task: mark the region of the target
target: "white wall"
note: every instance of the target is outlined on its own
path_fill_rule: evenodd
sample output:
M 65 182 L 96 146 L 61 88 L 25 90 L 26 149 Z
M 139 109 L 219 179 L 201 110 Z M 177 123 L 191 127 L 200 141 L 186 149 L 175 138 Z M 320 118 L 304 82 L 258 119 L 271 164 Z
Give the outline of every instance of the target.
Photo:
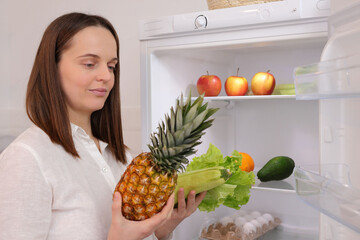
M 120 39 L 121 86 L 121 93 L 123 121 L 125 141 L 134 154 L 141 152 L 141 135 L 140 76 L 140 57 L 138 35 L 138 20 L 156 17 L 198 11 L 207 10 L 206 0 L 108 0 L 101 1 L 95 0 L 18 0 L 0 0 L 0 149 L 1 147 L 1 136 L 10 135 L 17 135 L 29 125 L 24 106 L 26 86 L 36 51 L 44 30 L 53 19 L 67 12 L 76 11 L 102 15 L 110 20 L 116 28 Z

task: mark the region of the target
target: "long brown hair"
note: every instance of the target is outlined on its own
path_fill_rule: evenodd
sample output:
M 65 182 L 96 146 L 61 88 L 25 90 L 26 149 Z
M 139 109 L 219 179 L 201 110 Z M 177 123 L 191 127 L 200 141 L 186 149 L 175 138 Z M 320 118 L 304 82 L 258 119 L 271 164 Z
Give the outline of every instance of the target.
M 69 47 L 69 44 L 74 35 L 84 28 L 91 26 L 100 26 L 110 31 L 116 40 L 117 48 L 117 57 L 119 60 L 119 42 L 117 34 L 114 28 L 110 22 L 101 16 L 78 13 L 70 13 L 61 16 L 54 20 L 47 28 L 44 33 L 39 46 L 27 87 L 26 102 L 26 108 L 27 114 L 32 122 L 47 133 L 52 142 L 59 144 L 69 153 L 75 157 L 79 157 L 74 144 L 72 136 L 70 122 L 68 117 L 64 93 L 61 86 L 58 70 L 58 63 L 64 50 Z M 117 160 L 126 163 L 125 151 L 126 147 L 123 141 L 120 100 L 119 77 L 120 67 L 117 63 L 114 71 L 115 79 L 114 85 L 105 103 L 103 108 L 92 113 L 91 118 L 91 124 L 93 135 L 97 138 L 107 143 Z

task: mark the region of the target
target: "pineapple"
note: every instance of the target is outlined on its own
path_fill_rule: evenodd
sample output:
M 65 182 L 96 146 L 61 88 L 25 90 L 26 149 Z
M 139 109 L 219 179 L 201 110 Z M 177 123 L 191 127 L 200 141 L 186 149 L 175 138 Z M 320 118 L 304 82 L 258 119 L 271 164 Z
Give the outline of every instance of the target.
M 186 157 L 195 153 L 194 147 L 200 144 L 200 139 L 206 129 L 212 125 L 213 119 L 207 119 L 219 109 L 207 108 L 207 103 L 203 104 L 203 96 L 198 97 L 192 104 L 190 95 L 185 104 L 182 94 L 180 100 L 178 98 L 175 110 L 171 107 L 170 116 L 165 114 L 165 123 L 161 122 L 156 133 L 152 133 L 150 137 L 152 143 L 148 145 L 150 152 L 142 153 L 135 157 L 129 165 L 114 190 L 120 192 L 122 197 L 122 213 L 127 219 L 138 221 L 146 219 L 161 211 L 168 199 L 175 189 L 177 181 L 177 173 L 183 171 L 188 161 Z

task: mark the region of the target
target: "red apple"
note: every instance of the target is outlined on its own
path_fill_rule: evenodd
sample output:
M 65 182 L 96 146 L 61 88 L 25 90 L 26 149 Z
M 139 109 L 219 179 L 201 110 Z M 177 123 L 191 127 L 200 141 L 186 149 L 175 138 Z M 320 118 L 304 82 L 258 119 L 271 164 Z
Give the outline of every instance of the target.
M 200 94 L 206 93 L 205 94 L 205 96 L 218 96 L 221 90 L 222 84 L 220 78 L 215 75 L 209 75 L 209 73 L 206 74 L 208 75 L 203 75 L 198 79 L 197 84 L 197 89 L 199 93 Z
M 268 71 L 266 72 L 259 72 L 254 75 L 251 82 L 251 88 L 254 95 L 271 95 L 275 87 L 276 81 L 275 83 L 275 79 L 273 75 Z
M 248 89 L 248 83 L 246 78 L 244 77 L 238 76 L 239 68 L 237 71 L 237 76 L 232 76 L 228 77 L 225 83 L 225 90 L 227 95 L 230 96 L 241 96 L 245 95 Z

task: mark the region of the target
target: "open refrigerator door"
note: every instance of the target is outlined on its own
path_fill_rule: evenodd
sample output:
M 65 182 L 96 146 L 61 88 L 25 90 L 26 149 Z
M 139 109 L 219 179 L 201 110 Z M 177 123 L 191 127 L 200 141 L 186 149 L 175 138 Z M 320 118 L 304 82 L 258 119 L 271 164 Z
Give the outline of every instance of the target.
M 360 177 L 357 172 L 360 168 L 360 164 L 357 144 L 360 140 L 360 84 L 359 80 L 360 72 L 360 50 L 358 46 L 360 39 L 360 1 L 352 1 L 352 4 L 348 3 L 348 7 L 341 7 L 340 11 L 333 10 L 333 14 L 329 17 L 329 39 L 322 53 L 320 62 L 296 68 L 295 73 L 296 90 L 298 99 L 319 99 L 320 133 L 320 172 L 316 173 L 306 170 L 305 166 L 296 169 L 295 174 L 297 181 L 297 191 L 300 197 L 311 206 L 323 213 L 320 217 L 320 239 L 360 239 Z M 340 1 L 333 3 L 340 5 Z

